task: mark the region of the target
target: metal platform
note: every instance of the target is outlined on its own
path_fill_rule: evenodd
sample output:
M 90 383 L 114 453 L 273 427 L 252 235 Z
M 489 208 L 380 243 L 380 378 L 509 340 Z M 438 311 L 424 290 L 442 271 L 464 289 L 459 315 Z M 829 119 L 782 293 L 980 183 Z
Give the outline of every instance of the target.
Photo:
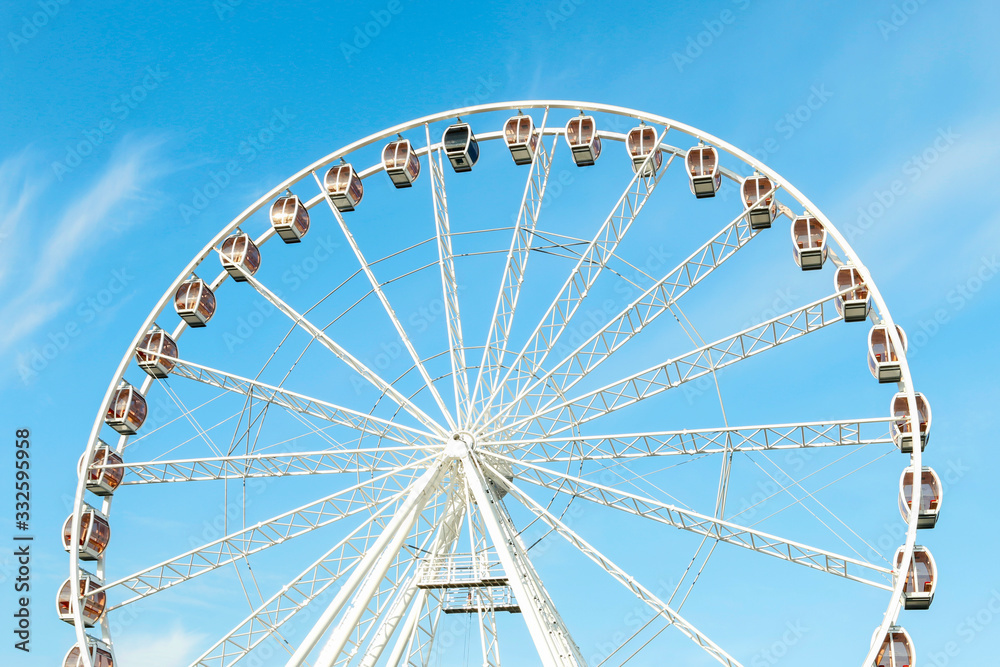
M 488 586 L 486 587 L 449 588 L 442 597 L 442 611 L 447 614 L 464 613 L 476 613 L 480 611 L 503 611 L 511 613 L 520 613 L 520 609 L 509 586 Z
M 426 589 L 473 588 L 507 585 L 508 579 L 494 550 L 474 554 L 468 553 L 458 553 L 430 558 L 423 563 L 417 583 L 417 587 Z

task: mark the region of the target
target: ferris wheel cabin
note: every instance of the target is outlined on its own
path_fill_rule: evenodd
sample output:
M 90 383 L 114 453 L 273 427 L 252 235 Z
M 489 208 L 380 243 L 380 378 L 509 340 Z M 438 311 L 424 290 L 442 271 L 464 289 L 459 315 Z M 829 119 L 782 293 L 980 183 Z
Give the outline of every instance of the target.
M 776 216 L 777 208 L 774 196 L 774 187 L 771 182 L 766 176 L 755 174 L 744 179 L 741 189 L 744 206 L 748 214 L 751 229 L 757 230 L 769 228 Z
M 804 215 L 798 217 L 792 222 L 791 229 L 795 261 L 803 271 L 816 270 L 821 269 L 827 257 L 828 252 L 827 241 L 827 233 L 825 227 L 814 217 Z
M 254 275 L 261 265 L 261 255 L 258 247 L 252 240 L 248 234 L 238 231 L 225 239 L 222 244 L 220 256 L 223 267 L 236 282 L 246 282 L 248 275 Z
M 504 127 L 504 140 L 516 165 L 530 164 L 533 160 L 538 147 L 539 135 L 535 130 L 533 119 L 526 115 L 518 115 L 507 120 Z
M 890 626 L 886 634 L 881 640 L 881 646 L 876 656 L 874 667 L 912 667 L 915 663 L 915 650 L 911 639 L 907 632 L 901 626 Z
M 411 144 L 408 140 L 401 138 L 387 144 L 383 150 L 382 157 L 383 167 L 396 188 L 409 188 L 418 177 L 420 172 L 420 163 Z
M 84 504 L 80 520 L 79 543 L 79 559 L 88 561 L 97 560 L 106 548 L 110 539 L 110 525 L 106 517 L 100 512 L 88 504 Z M 73 515 L 71 514 L 64 523 L 63 534 L 63 543 L 65 551 L 70 552 Z
M 335 207 L 341 212 L 353 211 L 362 200 L 364 191 L 363 182 L 350 163 L 341 163 L 330 168 L 324 178 L 324 185 Z
M 175 311 L 190 327 L 195 328 L 205 327 L 213 315 L 216 309 L 216 300 L 214 294 L 207 284 L 194 274 L 189 279 L 180 285 L 175 293 L 174 302 Z
M 83 455 L 78 463 L 78 472 L 82 475 L 86 469 L 86 488 L 97 496 L 107 496 L 112 495 L 122 481 L 124 474 L 124 468 L 118 467 L 107 468 L 102 466 L 120 466 L 123 462 L 122 457 L 102 440 L 98 439 L 98 443 L 93 452 L 93 459 L 88 465 Z
M 721 184 L 721 174 L 719 168 L 718 152 L 714 147 L 700 144 L 689 149 L 686 154 L 685 161 L 689 178 L 691 191 L 698 198 L 709 198 L 715 196 Z
M 597 135 L 595 119 L 591 116 L 581 115 L 568 121 L 565 129 L 566 139 L 571 150 L 574 162 L 579 167 L 594 165 L 601 152 L 601 140 Z
M 928 609 L 932 603 L 937 583 L 937 570 L 935 562 L 929 550 L 922 546 L 914 546 L 913 559 L 907 571 L 903 590 L 904 608 L 908 610 L 919 610 Z M 899 576 L 902 564 L 903 548 L 897 550 L 894 561 L 895 576 Z
M 870 294 L 859 272 L 853 265 L 846 264 L 841 266 L 836 270 L 834 278 L 834 287 L 837 293 L 849 291 L 836 298 L 835 303 L 837 309 L 846 322 L 863 321 L 868 318 L 871 306 Z
M 891 402 L 890 409 L 895 420 L 890 427 L 893 440 L 902 453 L 912 453 L 913 447 L 912 422 L 908 403 L 905 393 L 896 393 Z M 921 435 L 920 439 L 921 451 L 925 450 L 929 437 L 929 432 L 931 425 L 931 411 L 929 403 L 921 393 L 915 393 L 917 405 Z
M 921 472 L 920 493 L 917 522 L 918 529 L 933 529 L 937 522 L 943 498 L 943 489 L 940 478 L 931 467 L 923 467 Z M 900 479 L 899 506 L 902 517 L 908 522 L 910 517 L 911 503 L 914 478 L 912 466 L 905 469 Z
M 134 435 L 142 425 L 147 415 L 147 406 L 144 396 L 134 387 L 127 382 L 123 380 L 114 392 L 104 420 L 108 425 L 122 435 Z
M 445 152 L 455 172 L 459 173 L 469 172 L 479 159 L 480 151 L 478 143 L 473 134 L 470 125 L 466 123 L 457 123 L 447 128 L 443 134 L 442 141 Z
M 155 326 L 146 334 L 135 351 L 135 357 L 139 367 L 152 377 L 160 379 L 168 376 L 175 363 L 167 357 L 177 358 L 178 354 L 178 348 L 176 343 L 163 329 Z
M 79 594 L 84 603 L 81 615 L 85 627 L 91 628 L 99 621 L 105 610 L 107 599 L 106 593 L 102 591 L 92 595 L 89 594 L 103 586 L 103 582 L 91 573 L 81 570 L 79 574 L 78 585 Z M 65 622 L 74 625 L 73 614 L 76 602 L 71 580 L 67 579 L 60 588 L 56 600 L 58 617 Z
M 881 383 L 894 383 L 899 382 L 902 376 L 901 369 L 901 364 L 899 360 L 900 352 L 905 353 L 907 344 L 905 333 L 902 328 L 896 325 L 896 329 L 901 340 L 903 350 L 897 351 L 893 345 L 888 331 L 888 327 L 884 325 L 876 325 L 870 330 L 868 340 L 868 365 L 873 376 Z
M 658 148 L 656 133 L 653 127 L 641 125 L 629 131 L 626 140 L 626 147 L 632 162 L 633 171 L 643 176 L 653 176 L 662 164 L 662 153 Z M 652 156 L 647 163 L 647 158 L 652 152 Z
M 91 663 L 93 667 L 114 667 L 115 663 L 110 647 L 103 643 L 88 636 L 86 644 Z M 85 659 L 81 652 L 79 645 L 74 645 L 67 654 L 62 665 L 64 667 L 86 667 Z
M 270 211 L 270 221 L 276 233 L 286 244 L 299 243 L 308 231 L 310 225 L 309 212 L 303 202 L 295 195 L 289 193 L 287 196 L 280 197 L 273 202 Z

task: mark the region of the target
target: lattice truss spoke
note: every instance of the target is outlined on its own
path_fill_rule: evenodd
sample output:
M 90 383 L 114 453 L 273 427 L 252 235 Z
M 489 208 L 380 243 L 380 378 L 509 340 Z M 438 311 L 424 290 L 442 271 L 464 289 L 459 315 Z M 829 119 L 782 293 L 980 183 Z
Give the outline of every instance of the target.
M 517 396 L 521 390 L 535 375 L 536 369 L 540 367 L 596 281 L 604 267 L 666 172 L 674 156 L 670 156 L 665 165 L 652 176 L 642 176 L 642 169 L 633 177 L 594 237 L 556 297 L 486 404 L 481 419 L 488 414 L 491 406 L 498 403 L 503 405 Z M 666 132 L 666 128 L 659 135 L 655 144 L 658 150 Z M 650 152 L 650 159 L 655 150 Z
M 562 536 L 574 547 L 595 563 L 656 613 L 671 623 L 719 662 L 730 667 L 741 667 L 739 663 L 714 642 L 682 617 L 673 609 L 591 545 L 545 508 L 503 477 L 499 471 L 485 464 L 485 468 L 492 473 L 499 483 L 516 497 L 536 516 L 540 518 Z
M 893 443 L 888 427 L 890 417 L 764 426 L 751 426 L 716 429 L 697 429 L 599 436 L 545 437 L 498 441 L 494 444 L 510 448 L 512 454 L 522 461 L 536 463 L 545 462 L 610 459 L 621 460 L 663 456 L 708 454 L 864 445 Z
M 381 447 L 372 448 L 343 449 L 293 453 L 241 455 L 125 463 L 91 466 L 97 472 L 118 468 L 125 470 L 122 486 L 154 483 L 295 476 L 320 474 L 394 471 L 413 463 L 414 458 L 430 456 L 438 447 Z
M 727 521 L 708 516 L 567 474 L 551 471 L 543 467 L 526 463 L 498 454 L 490 454 L 490 458 L 513 466 L 515 478 L 542 488 L 580 498 L 614 509 L 638 516 L 794 563 L 887 590 L 891 590 L 891 585 L 885 583 L 892 570 L 874 564 L 789 540 Z
M 413 477 L 415 464 L 406 468 L 383 474 L 252 526 L 230 534 L 164 562 L 113 582 L 98 590 L 126 591 L 134 595 L 111 609 L 116 608 L 171 587 L 322 527 L 397 499 L 403 494 Z
M 502 418 L 512 421 L 539 408 L 546 399 L 554 399 L 552 390 L 546 391 L 548 383 L 553 383 L 563 391 L 568 390 L 661 315 L 666 312 L 696 285 L 702 281 L 756 236 L 745 216 L 740 215 L 683 261 L 652 285 L 583 343 L 534 382 L 528 383 L 514 399 L 500 409 L 492 421 Z
M 696 349 L 682 356 L 674 358 L 596 390 L 589 392 L 574 400 L 561 402 L 503 427 L 502 432 L 510 433 L 532 424 L 545 434 L 554 435 L 708 374 L 821 329 L 843 319 L 835 307 L 836 294 L 789 312 L 744 331 Z

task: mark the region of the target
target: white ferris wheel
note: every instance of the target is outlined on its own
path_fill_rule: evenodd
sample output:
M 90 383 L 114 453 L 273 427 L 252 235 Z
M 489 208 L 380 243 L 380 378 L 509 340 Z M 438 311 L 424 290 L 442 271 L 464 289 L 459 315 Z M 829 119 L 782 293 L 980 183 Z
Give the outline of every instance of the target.
M 200 640 L 192 665 L 430 666 L 455 664 L 658 665 L 668 644 L 677 664 L 750 664 L 721 639 L 765 597 L 794 606 L 812 594 L 794 588 L 832 586 L 842 613 L 872 612 L 852 652 L 864 667 L 915 665 L 915 646 L 902 625 L 902 611 L 929 607 L 938 578 L 930 550 L 917 545 L 918 529 L 933 528 L 942 504 L 941 480 L 921 459 L 930 426 L 930 407 L 909 376 L 905 340 L 864 264 L 832 222 L 791 184 L 749 154 L 703 131 L 661 116 L 614 106 L 566 101 L 529 101 L 462 108 L 408 121 L 336 150 L 277 185 L 221 229 L 178 275 L 146 318 L 114 373 L 82 455 L 73 511 L 63 528 L 70 573 L 58 596 L 58 614 L 76 630 L 64 667 L 111 667 L 136 628 L 197 619 Z M 867 515 L 896 517 L 892 543 L 871 544 Z M 808 298 L 773 299 L 775 275 Z M 822 377 L 838 364 L 847 369 L 835 384 Z

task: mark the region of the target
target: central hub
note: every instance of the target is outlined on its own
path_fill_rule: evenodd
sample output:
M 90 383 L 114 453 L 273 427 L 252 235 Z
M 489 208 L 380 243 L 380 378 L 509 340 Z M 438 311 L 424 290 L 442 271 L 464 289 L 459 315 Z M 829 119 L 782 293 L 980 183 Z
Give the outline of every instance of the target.
M 458 458 L 470 452 L 474 451 L 476 442 L 474 437 L 471 433 L 464 431 L 460 431 L 453 434 L 451 438 L 447 443 L 445 447 L 445 454 L 450 457 Z

